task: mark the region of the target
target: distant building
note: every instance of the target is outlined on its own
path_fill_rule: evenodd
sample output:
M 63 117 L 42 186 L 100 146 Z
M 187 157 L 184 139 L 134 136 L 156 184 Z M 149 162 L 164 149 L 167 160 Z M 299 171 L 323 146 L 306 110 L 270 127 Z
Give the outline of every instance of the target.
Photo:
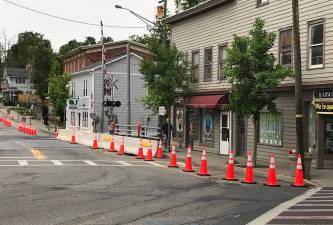
M 28 69 L 14 68 L 5 68 L 3 75 L 3 77 L 1 83 L 1 88 L 4 95 L 3 97 L 6 102 L 18 103 L 18 95 L 21 94 L 32 94 L 35 92 L 32 88 L 32 86 L 30 83 L 30 74 Z
M 121 107 L 115 107 L 112 113 L 113 118 L 117 119 L 117 124 L 128 124 L 128 117 L 130 117 L 130 124 L 134 125 L 139 121 L 145 126 L 147 122 L 147 117 L 154 118 L 150 110 L 146 109 L 142 102 L 142 98 L 147 95 L 147 90 L 145 87 L 143 77 L 140 71 L 140 63 L 143 58 L 151 56 L 145 46 L 134 42 L 126 41 L 107 44 L 106 50 L 107 54 L 106 67 L 106 79 L 112 80 L 118 80 L 117 85 L 118 89 L 114 88 L 113 90 L 107 91 L 104 97 L 105 100 L 111 100 L 113 95 L 113 99 L 121 102 Z M 66 109 L 66 127 L 75 127 L 92 131 L 93 129 L 91 113 L 95 113 L 99 118 L 101 114 L 102 98 L 102 86 L 101 59 L 101 45 L 95 45 L 94 47 L 90 46 L 82 47 L 71 52 L 64 61 L 65 71 L 71 72 L 72 77 L 69 86 L 70 91 L 69 93 L 71 97 L 68 101 Z M 130 100 L 130 115 L 127 105 L 128 98 L 127 85 L 128 62 L 127 59 L 127 47 L 129 47 L 130 53 L 130 83 L 131 87 Z M 112 115 L 106 111 L 104 112 L 104 131 L 108 130 L 109 124 L 109 119 L 108 114 Z M 153 119 L 149 125 L 157 126 L 157 121 Z M 86 63 L 80 64 L 74 63 L 74 67 L 72 66 L 73 62 L 81 62 L 82 59 Z M 100 130 L 100 125 L 97 125 L 97 129 Z

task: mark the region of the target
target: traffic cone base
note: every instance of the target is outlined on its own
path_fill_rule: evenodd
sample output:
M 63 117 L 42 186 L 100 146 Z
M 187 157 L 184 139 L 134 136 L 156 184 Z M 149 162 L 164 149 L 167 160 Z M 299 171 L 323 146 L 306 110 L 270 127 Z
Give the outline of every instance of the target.
M 278 184 L 269 184 L 265 183 L 262 185 L 270 187 L 279 187 L 282 185 Z

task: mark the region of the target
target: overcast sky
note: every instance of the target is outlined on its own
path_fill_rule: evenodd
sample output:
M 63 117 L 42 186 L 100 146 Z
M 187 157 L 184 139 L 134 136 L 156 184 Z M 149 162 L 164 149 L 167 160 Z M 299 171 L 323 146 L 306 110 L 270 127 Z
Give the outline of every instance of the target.
M 94 23 L 98 24 L 101 19 L 105 25 L 130 26 L 134 26 L 145 27 L 145 24 L 128 12 L 123 10 L 115 9 L 113 5 L 118 4 L 128 8 L 151 20 L 155 20 L 156 7 L 158 4 L 158 0 L 67 0 L 9 0 L 36 10 L 62 17 Z M 5 31 L 8 38 L 12 41 L 16 41 L 18 33 L 25 31 L 32 31 L 42 33 L 46 39 L 51 41 L 53 49 L 58 51 L 59 47 L 70 40 L 75 39 L 82 41 L 87 36 L 93 36 L 98 40 L 100 37 L 100 28 L 98 27 L 78 24 L 60 20 L 42 15 L 23 9 L 0 0 L 0 32 Z M 147 29 L 131 29 L 109 28 L 104 27 L 104 36 L 111 36 L 115 41 L 127 39 L 131 34 L 142 34 L 147 33 Z M 173 0 L 167 0 L 171 10 L 173 4 Z

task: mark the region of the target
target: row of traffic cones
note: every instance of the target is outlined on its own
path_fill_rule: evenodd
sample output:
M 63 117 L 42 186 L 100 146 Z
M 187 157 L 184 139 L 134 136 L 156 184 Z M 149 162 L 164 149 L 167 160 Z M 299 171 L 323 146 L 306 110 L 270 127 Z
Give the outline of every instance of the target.
M 208 169 L 207 161 L 206 156 L 206 151 L 205 146 L 203 146 L 202 157 L 201 161 L 200 166 L 199 172 L 197 174 L 201 176 L 209 176 Z M 189 145 L 187 149 L 187 154 L 185 164 L 185 166 L 183 170 L 185 172 L 194 172 L 192 165 L 191 148 Z M 175 144 L 172 145 L 172 150 L 168 167 L 173 168 L 178 168 L 176 153 Z
M 270 165 L 267 174 L 267 179 L 264 185 L 272 187 L 276 187 L 281 185 L 277 182 L 276 170 L 275 165 L 275 154 L 272 154 L 270 161 Z M 252 153 L 248 151 L 248 156 L 247 165 L 245 171 L 244 180 L 243 178 L 242 183 L 251 184 L 255 184 L 253 169 L 252 160 Z M 299 187 L 305 187 L 302 167 L 301 156 L 299 153 L 298 157 L 296 170 L 294 180 L 292 186 Z M 225 177 L 222 179 L 226 180 L 231 181 L 235 181 L 239 180 L 235 177 L 234 168 L 234 164 L 233 151 L 230 151 L 229 155 L 228 164 Z
M 29 135 L 36 136 L 37 134 L 37 130 L 35 126 L 33 125 L 28 125 L 24 123 L 19 123 L 17 129 L 18 131 Z
M 9 118 L 1 117 L 0 118 L 0 123 L 3 123 L 5 126 L 10 127 L 12 126 L 12 122 Z

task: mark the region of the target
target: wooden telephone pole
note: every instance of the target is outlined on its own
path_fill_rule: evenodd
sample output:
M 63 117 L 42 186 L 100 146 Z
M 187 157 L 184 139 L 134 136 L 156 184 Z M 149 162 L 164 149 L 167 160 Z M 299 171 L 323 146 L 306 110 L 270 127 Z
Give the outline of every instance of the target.
M 302 159 L 303 169 L 304 171 L 304 151 L 305 145 L 304 147 L 303 124 L 303 117 L 304 119 L 303 110 L 303 105 L 302 86 L 301 63 L 300 37 L 299 20 L 299 11 L 298 0 L 292 0 L 293 23 L 293 36 L 294 62 L 295 84 L 295 95 L 296 117 L 296 127 L 297 143 L 296 148 L 297 152 L 301 154 Z

